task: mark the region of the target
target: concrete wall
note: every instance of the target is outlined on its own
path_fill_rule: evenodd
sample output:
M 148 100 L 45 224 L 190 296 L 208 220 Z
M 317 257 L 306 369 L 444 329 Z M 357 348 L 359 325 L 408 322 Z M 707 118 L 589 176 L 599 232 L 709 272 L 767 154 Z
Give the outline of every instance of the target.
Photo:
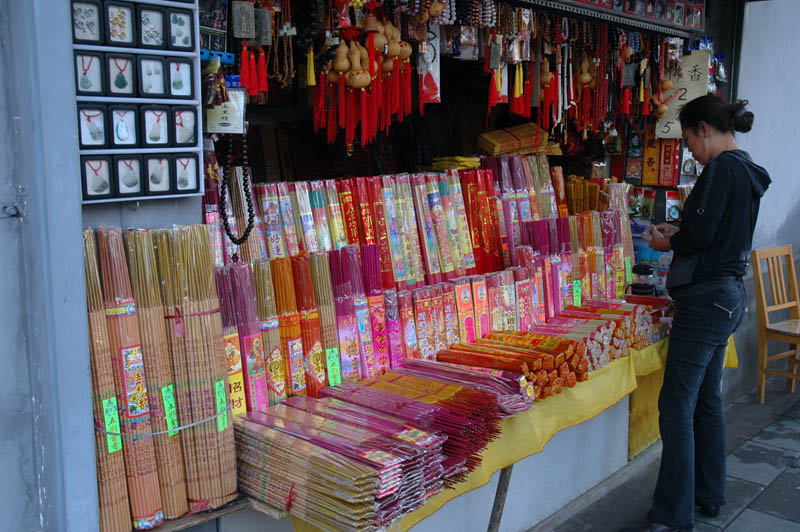
M 762 201 L 753 243 L 753 249 L 789 244 L 793 246 L 796 258 L 800 252 L 800 182 L 797 178 L 797 148 L 800 135 L 796 113 L 793 113 L 789 97 L 800 82 L 800 72 L 793 63 L 782 58 L 776 51 L 798 49 L 800 38 L 795 26 L 800 19 L 800 3 L 795 0 L 773 0 L 766 2 L 750 2 L 746 5 L 738 80 L 738 98 L 750 100 L 749 109 L 755 113 L 754 127 L 750 133 L 736 136 L 740 147 L 749 152 L 755 161 L 765 167 L 771 175 L 773 182 Z M 736 336 L 740 363 L 739 370 L 725 370 L 725 395 L 730 398 L 755 389 L 757 371 L 757 320 L 752 271 L 746 280 L 749 311 Z M 772 345 L 773 350 L 779 349 L 779 345 Z

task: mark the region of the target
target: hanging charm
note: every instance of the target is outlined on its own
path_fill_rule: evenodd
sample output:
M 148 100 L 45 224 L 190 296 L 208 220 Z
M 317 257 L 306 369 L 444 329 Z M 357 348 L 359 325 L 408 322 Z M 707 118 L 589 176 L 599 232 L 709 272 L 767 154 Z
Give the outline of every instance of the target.
M 118 141 L 125 141 L 130 137 L 129 132 L 127 124 L 122 120 L 117 123 L 115 130 L 115 134 Z

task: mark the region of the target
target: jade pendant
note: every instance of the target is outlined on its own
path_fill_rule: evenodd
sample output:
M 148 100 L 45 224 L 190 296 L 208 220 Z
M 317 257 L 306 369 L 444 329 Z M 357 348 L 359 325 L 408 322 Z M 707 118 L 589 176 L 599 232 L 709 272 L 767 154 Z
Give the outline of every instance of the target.
M 118 122 L 116 128 L 116 135 L 118 140 L 123 141 L 127 140 L 129 137 L 129 132 L 127 124 L 124 122 Z
M 182 171 L 181 174 L 178 179 L 177 183 L 180 188 L 187 188 L 189 183 L 188 178 L 185 171 Z
M 84 90 L 88 90 L 92 88 L 92 83 L 90 79 L 84 73 L 81 78 L 79 83 L 80 87 Z
M 129 188 L 132 188 L 138 185 L 138 178 L 134 171 L 128 170 L 125 175 L 122 181 L 125 186 Z
M 128 86 L 128 82 L 124 75 L 120 72 L 115 76 L 114 85 L 119 89 L 124 89 Z
M 177 91 L 182 89 L 183 88 L 183 84 L 182 80 L 178 79 L 172 82 L 172 85 L 173 89 Z
M 160 184 L 162 180 L 162 168 L 159 166 L 158 168 L 153 170 L 150 175 L 150 182 L 154 184 Z

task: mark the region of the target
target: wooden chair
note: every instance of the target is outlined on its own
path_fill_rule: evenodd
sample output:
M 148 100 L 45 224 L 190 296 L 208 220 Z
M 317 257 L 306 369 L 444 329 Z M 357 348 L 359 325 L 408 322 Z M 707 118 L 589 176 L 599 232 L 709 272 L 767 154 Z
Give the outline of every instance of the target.
M 752 250 L 752 262 L 755 281 L 756 299 L 758 310 L 758 334 L 759 356 L 757 391 L 757 399 L 759 403 L 764 403 L 766 377 L 767 373 L 787 377 L 787 392 L 793 393 L 795 380 L 800 379 L 797 370 L 800 359 L 798 348 L 800 341 L 800 302 L 792 245 Z M 780 354 L 768 356 L 768 343 L 770 339 L 790 344 L 790 350 Z M 768 363 L 788 357 L 788 372 L 767 368 Z M 777 322 L 771 322 L 770 313 L 789 309 L 789 319 Z M 764 272 L 761 265 L 762 260 L 766 262 L 771 297 L 768 305 L 767 290 L 764 285 Z M 783 273 L 788 274 L 788 280 Z

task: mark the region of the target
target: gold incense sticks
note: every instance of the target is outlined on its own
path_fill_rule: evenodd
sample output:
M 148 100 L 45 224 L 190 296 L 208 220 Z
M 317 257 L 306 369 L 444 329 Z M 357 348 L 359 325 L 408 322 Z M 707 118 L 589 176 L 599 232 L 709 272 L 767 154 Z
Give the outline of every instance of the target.
M 336 321 L 335 305 L 328 257 L 328 253 L 310 254 L 310 263 L 315 297 L 319 311 L 322 346 L 325 353 L 325 359 L 327 379 L 327 385 L 335 386 L 341 383 L 341 364 L 339 352 L 339 339 Z
M 259 318 L 261 322 L 261 332 L 266 358 L 269 405 L 279 404 L 286 396 L 285 364 L 284 355 L 281 350 L 281 342 L 272 277 L 270 261 L 258 261 L 252 264 Z
M 131 520 L 124 460 L 117 399 L 115 389 L 111 353 L 98 271 L 95 237 L 91 228 L 84 231 L 84 252 L 92 379 L 94 420 L 96 430 L 95 435 L 98 488 L 99 523 L 101 532 L 128 532 L 131 527 Z
M 121 410 L 120 425 L 126 444 L 123 448 L 132 518 L 133 529 L 145 529 L 157 526 L 163 522 L 163 514 L 153 441 L 151 435 L 151 425 L 147 383 L 144 369 L 140 334 L 125 256 L 121 230 L 117 228 L 101 228 L 97 234 L 104 303 L 118 404 Z

